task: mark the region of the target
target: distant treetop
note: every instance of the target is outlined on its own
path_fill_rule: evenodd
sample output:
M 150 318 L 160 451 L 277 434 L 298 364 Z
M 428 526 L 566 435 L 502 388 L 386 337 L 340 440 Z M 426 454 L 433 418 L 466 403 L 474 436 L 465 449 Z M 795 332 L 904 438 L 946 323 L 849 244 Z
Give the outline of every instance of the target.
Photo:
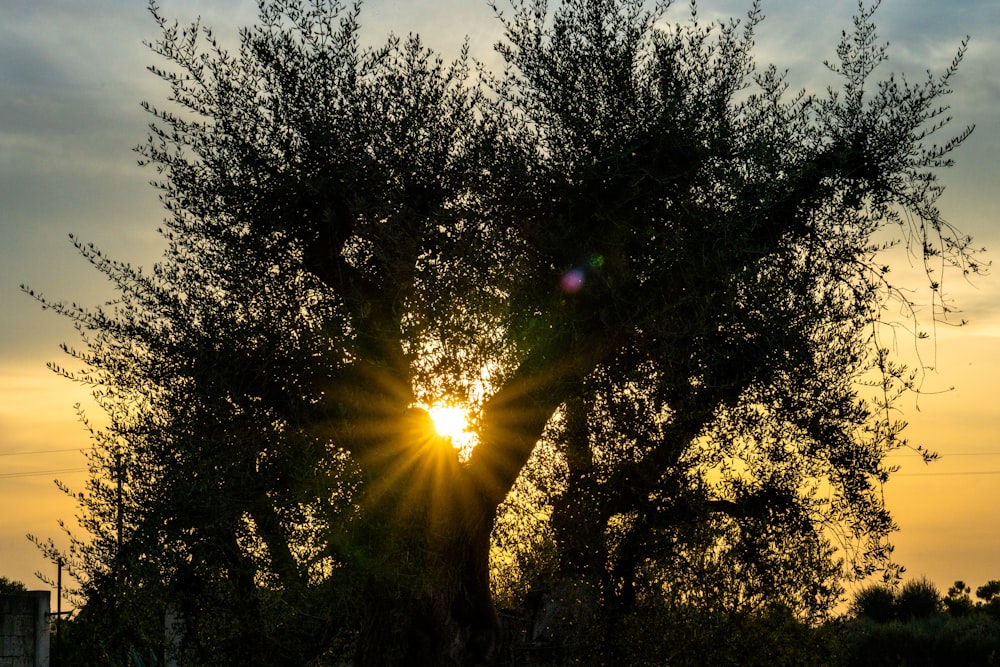
M 4 577 L 0 577 L 0 594 L 7 594 L 27 591 L 27 587 L 21 582 Z

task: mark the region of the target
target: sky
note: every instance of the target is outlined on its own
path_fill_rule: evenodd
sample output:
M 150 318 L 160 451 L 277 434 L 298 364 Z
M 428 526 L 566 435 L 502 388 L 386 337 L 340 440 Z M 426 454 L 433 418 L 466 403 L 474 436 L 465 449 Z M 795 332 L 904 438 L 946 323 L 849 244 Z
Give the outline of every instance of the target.
M 72 326 L 20 292 L 22 282 L 54 299 L 96 306 L 114 295 L 100 277 L 72 248 L 70 234 L 132 264 L 150 266 L 163 247 L 155 231 L 164 217 L 154 190 L 146 183 L 154 174 L 137 166 L 133 148 L 144 140 L 148 120 L 139 102 L 163 102 L 166 88 L 144 68 L 158 61 L 142 43 L 157 37 L 145 0 L 5 0 L 0 5 L 0 575 L 24 582 L 30 589 L 45 588 L 33 575 L 38 570 L 54 578 L 55 570 L 26 538 L 27 532 L 65 545 L 57 520 L 73 524 L 76 508 L 53 484 L 55 477 L 78 490 L 84 481 L 82 449 L 89 443 L 73 405 L 88 407 L 88 390 L 46 370 L 46 362 L 65 362 L 58 344 L 78 342 Z M 910 441 L 940 452 L 941 460 L 927 467 L 913 454 L 892 457 L 901 468 L 885 488 L 886 500 L 901 530 L 894 537 L 896 560 L 907 568 L 907 577 L 927 576 L 943 591 L 958 578 L 975 587 L 1000 576 L 1000 387 L 1000 281 L 994 275 L 968 282 L 954 273 L 942 283 L 968 322 L 967 326 L 933 325 L 925 306 L 919 313 L 931 337 L 917 348 L 905 335 L 897 340 L 899 354 L 911 362 L 933 367 L 922 374 L 923 395 L 907 397 L 901 404 Z M 1000 165 L 1000 72 L 1000 4 L 994 0 L 884 0 L 876 18 L 882 36 L 891 43 L 889 69 L 917 75 L 947 67 L 964 35 L 973 38 L 950 97 L 956 132 L 969 123 L 978 126 L 972 137 L 955 155 L 957 166 L 940 175 L 947 189 L 940 203 L 946 218 L 988 249 L 987 261 L 1000 249 Z M 765 23 L 758 29 L 757 61 L 787 69 L 792 87 L 822 87 L 831 81 L 821 62 L 834 57 L 834 47 L 857 6 L 855 0 L 764 0 Z M 379 43 L 388 32 L 421 34 L 427 44 L 449 56 L 456 53 L 467 35 L 473 55 L 489 62 L 500 29 L 486 0 L 368 0 L 361 18 L 366 36 Z M 255 18 L 257 0 L 160 0 L 162 14 L 187 22 L 199 16 L 225 39 Z M 745 15 L 749 0 L 703 0 L 699 7 L 702 19 Z M 926 306 L 930 297 L 904 259 L 893 267 L 916 288 L 913 299 Z

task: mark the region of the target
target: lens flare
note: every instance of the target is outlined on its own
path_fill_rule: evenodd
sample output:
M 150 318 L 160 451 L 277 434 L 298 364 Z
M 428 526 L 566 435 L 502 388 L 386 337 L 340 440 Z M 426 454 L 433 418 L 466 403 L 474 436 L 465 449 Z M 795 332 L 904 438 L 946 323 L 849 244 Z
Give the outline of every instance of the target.
M 571 269 L 562 275 L 559 284 L 561 290 L 566 293 L 571 294 L 575 293 L 581 290 L 585 284 L 588 273 L 592 273 L 600 270 L 603 266 L 605 261 L 603 255 L 595 253 L 589 256 L 583 265 Z
M 560 281 L 560 287 L 564 293 L 576 293 L 582 288 L 585 282 L 585 274 L 583 270 L 579 269 L 572 269 L 563 275 Z

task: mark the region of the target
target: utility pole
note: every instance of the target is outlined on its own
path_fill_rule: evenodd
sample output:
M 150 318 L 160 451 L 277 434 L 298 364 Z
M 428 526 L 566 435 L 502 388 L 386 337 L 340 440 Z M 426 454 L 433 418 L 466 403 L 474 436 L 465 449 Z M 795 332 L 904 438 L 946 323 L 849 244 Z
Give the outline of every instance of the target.
M 62 612 L 62 573 L 64 562 L 60 556 L 57 560 L 57 593 L 55 619 L 55 639 L 52 656 L 51 664 L 56 667 L 62 664 L 61 635 L 61 617 L 72 612 Z
M 116 511 L 117 533 L 116 537 L 117 543 L 117 552 L 120 557 L 122 544 L 123 526 L 123 469 L 121 448 L 120 445 L 116 450 Z
M 62 611 L 61 607 L 62 591 L 62 575 L 63 561 L 61 557 L 57 559 L 57 580 L 56 621 L 55 644 L 55 653 L 57 666 L 61 661 L 61 623 Z
M 122 446 L 120 441 L 116 448 L 116 549 L 114 560 L 114 589 L 112 609 L 116 626 L 122 623 L 121 619 L 124 596 L 122 570 L 122 550 L 124 526 L 123 511 L 123 486 L 124 468 Z M 128 662 L 127 655 L 124 660 Z

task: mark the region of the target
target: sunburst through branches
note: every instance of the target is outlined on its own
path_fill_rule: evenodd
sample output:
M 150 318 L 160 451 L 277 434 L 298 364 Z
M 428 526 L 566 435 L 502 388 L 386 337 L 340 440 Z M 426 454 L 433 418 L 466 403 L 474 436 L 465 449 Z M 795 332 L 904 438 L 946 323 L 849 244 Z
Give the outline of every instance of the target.
M 449 404 L 438 404 L 430 406 L 427 410 L 434 424 L 435 429 L 439 435 L 449 438 L 453 447 L 459 450 L 462 458 L 467 457 L 475 443 L 475 437 L 470 428 L 468 411 L 460 406 Z

